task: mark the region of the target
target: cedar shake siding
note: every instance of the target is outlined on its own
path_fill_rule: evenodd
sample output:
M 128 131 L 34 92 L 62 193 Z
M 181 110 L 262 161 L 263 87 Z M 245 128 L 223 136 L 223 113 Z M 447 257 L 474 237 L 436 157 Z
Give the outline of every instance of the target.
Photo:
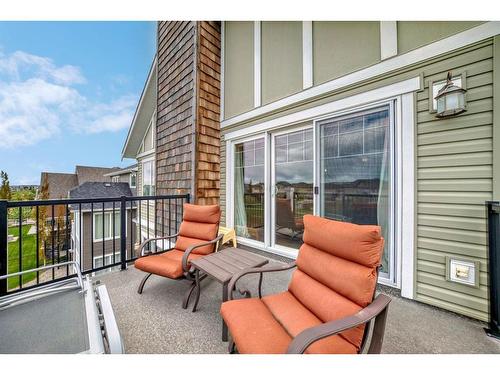
M 169 21 L 158 23 L 158 83 L 156 133 L 156 191 L 158 195 L 179 194 L 191 193 L 191 202 L 199 204 L 218 204 L 220 183 L 220 129 L 221 29 L 220 22 L 201 21 L 197 22 L 179 22 Z M 162 219 L 160 212 L 157 216 L 158 228 Z M 163 215 L 170 215 L 167 209 Z
M 219 204 L 220 177 L 220 92 L 221 66 L 220 58 L 221 52 L 221 27 L 220 22 L 198 22 L 198 43 L 197 98 L 196 144 L 197 164 L 195 175 L 196 200 L 197 204 Z

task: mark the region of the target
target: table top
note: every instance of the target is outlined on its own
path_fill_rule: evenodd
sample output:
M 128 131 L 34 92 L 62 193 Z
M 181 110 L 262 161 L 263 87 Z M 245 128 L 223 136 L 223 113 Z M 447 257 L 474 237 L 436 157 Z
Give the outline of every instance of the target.
M 223 284 L 229 282 L 233 275 L 246 268 L 257 267 L 267 264 L 270 261 L 266 258 L 248 251 L 237 248 L 227 248 L 200 258 L 191 260 L 190 262 L 192 266 L 204 272 L 213 277 Z

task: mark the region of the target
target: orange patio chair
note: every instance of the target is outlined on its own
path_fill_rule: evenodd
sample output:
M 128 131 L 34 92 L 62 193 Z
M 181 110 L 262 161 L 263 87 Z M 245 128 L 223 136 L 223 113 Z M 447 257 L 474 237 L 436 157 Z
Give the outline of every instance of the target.
M 236 350 L 240 353 L 267 354 L 288 353 L 364 353 L 370 324 L 375 324 L 367 353 L 380 353 L 384 334 L 387 309 L 391 298 L 380 294 L 374 299 L 378 273 L 384 245 L 379 226 L 359 225 L 331 220 L 310 215 L 304 215 L 305 230 L 303 237 L 304 243 L 300 249 L 296 262 L 285 266 L 268 266 L 243 270 L 232 278 L 228 287 L 231 299 L 221 305 L 221 314 L 231 333 L 229 352 Z M 247 274 L 287 270 L 297 267 L 292 275 L 288 290 L 281 293 L 257 298 L 232 299 L 232 293 L 239 278 Z
M 186 279 L 193 282 L 191 289 L 187 292 L 183 302 L 183 308 L 186 308 L 190 297 L 194 289 L 194 275 L 190 268 L 190 260 L 202 257 L 215 251 L 221 244 L 223 234 L 218 235 L 218 231 L 221 213 L 218 205 L 210 205 L 204 206 L 185 203 L 183 207 L 183 220 L 179 228 L 179 232 L 173 235 L 148 239 L 140 245 L 141 257 L 135 261 L 134 265 L 138 269 L 148 273 L 141 282 L 138 289 L 138 293 L 142 294 L 144 286 L 149 277 L 153 274 L 171 279 Z M 163 251 L 152 251 L 146 252 L 146 246 L 153 241 L 170 240 L 177 238 L 174 247 Z

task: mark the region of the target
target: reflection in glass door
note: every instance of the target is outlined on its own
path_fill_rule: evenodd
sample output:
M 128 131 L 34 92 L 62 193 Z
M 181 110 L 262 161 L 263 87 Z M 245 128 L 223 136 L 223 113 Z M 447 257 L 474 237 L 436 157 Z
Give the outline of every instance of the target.
M 393 275 L 392 268 L 393 263 L 391 230 L 392 174 L 390 116 L 390 107 L 386 106 L 375 110 L 358 113 L 347 117 L 329 119 L 319 122 L 320 170 L 319 174 L 320 184 L 320 215 L 328 218 L 360 224 L 373 224 L 380 225 L 385 239 L 385 246 L 381 272 L 382 277 Z
M 235 145 L 234 172 L 234 223 L 236 234 L 241 237 L 264 242 L 264 183 L 265 169 L 264 165 L 265 145 L 264 138 L 242 142 Z
M 273 148 L 273 180 L 274 184 L 272 193 L 274 209 L 274 226 L 273 235 L 275 245 L 298 249 L 302 243 L 302 236 L 304 228 L 303 221 L 304 214 L 313 214 L 313 129 L 307 129 L 274 136 Z

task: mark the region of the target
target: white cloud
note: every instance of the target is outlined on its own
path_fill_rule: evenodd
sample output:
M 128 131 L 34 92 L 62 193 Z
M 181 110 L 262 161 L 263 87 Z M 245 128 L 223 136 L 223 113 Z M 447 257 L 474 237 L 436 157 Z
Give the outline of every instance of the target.
M 26 53 L 20 50 L 9 55 L 0 54 L 0 148 L 8 148 L 31 145 L 67 130 L 80 133 L 94 133 L 119 131 L 129 126 L 135 109 L 135 100 L 131 95 L 123 96 L 109 103 L 95 102 L 81 94 L 75 86 L 86 82 L 85 78 L 79 68 L 71 65 L 57 66 L 51 59 Z

